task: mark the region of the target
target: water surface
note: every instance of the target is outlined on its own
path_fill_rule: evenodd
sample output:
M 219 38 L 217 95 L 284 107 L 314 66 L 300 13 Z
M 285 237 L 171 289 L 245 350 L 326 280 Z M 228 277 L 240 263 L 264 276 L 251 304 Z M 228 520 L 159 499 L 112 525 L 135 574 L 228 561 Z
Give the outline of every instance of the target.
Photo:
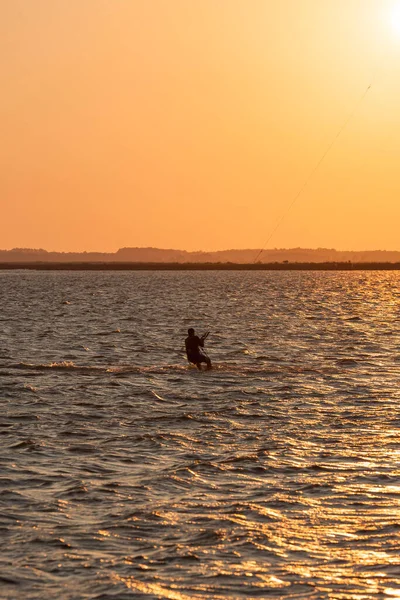
M 0 272 L 0 408 L 0 597 L 5 599 L 122 600 L 130 598 L 170 598 L 180 600 L 208 598 L 400 598 L 400 442 L 399 438 L 400 274 L 396 272 L 11 272 Z M 212 331 L 206 345 L 216 369 L 202 373 L 187 365 L 182 344 L 188 327 Z

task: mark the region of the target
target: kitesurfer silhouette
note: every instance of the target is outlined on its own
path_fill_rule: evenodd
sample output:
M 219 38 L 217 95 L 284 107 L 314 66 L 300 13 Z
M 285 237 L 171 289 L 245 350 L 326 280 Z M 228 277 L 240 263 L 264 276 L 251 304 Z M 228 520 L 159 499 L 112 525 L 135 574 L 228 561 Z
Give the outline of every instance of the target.
M 185 341 L 185 345 L 188 361 L 196 365 L 199 370 L 201 370 L 201 363 L 205 363 L 207 366 L 207 370 L 212 368 L 211 360 L 202 350 L 204 347 L 204 341 L 208 336 L 209 332 L 200 337 L 196 336 L 194 328 L 188 328 L 188 336 Z

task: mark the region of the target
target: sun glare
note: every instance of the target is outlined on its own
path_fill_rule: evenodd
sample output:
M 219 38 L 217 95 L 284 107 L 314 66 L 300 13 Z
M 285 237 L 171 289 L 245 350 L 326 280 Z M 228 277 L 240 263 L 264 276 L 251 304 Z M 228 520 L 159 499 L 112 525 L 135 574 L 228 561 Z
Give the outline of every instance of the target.
M 392 26 L 395 32 L 400 35 L 400 3 L 397 3 L 393 8 L 391 12 L 391 20 Z

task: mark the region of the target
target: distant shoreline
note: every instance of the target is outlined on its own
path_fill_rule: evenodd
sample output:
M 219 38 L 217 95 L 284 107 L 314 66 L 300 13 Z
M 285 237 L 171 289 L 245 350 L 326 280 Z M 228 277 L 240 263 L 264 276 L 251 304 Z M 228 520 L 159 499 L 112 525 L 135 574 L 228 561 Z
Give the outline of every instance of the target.
M 68 270 L 77 271 L 249 271 L 369 271 L 383 270 L 387 271 L 400 270 L 400 262 L 393 263 L 387 262 L 322 262 L 318 263 L 314 262 L 255 263 L 184 263 L 120 262 L 35 262 L 0 262 L 0 270 L 29 270 L 52 271 L 64 271 Z

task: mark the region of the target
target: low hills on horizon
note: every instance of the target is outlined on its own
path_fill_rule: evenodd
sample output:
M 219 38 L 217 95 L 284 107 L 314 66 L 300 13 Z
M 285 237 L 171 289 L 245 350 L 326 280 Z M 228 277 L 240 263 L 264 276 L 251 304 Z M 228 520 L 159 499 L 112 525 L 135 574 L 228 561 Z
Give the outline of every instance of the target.
M 135 247 L 119 249 L 116 253 L 90 252 L 51 252 L 41 249 L 16 248 L 9 250 L 0 250 L 0 262 L 5 263 L 136 263 L 232 263 L 240 264 L 264 263 L 323 263 L 340 262 L 371 263 L 375 262 L 384 263 L 400 263 L 400 251 L 375 250 L 371 251 L 340 251 L 333 249 L 320 248 L 314 249 L 301 248 L 281 249 L 269 249 L 261 251 L 261 249 L 236 249 L 210 252 L 202 251 L 187 251 L 183 250 Z

